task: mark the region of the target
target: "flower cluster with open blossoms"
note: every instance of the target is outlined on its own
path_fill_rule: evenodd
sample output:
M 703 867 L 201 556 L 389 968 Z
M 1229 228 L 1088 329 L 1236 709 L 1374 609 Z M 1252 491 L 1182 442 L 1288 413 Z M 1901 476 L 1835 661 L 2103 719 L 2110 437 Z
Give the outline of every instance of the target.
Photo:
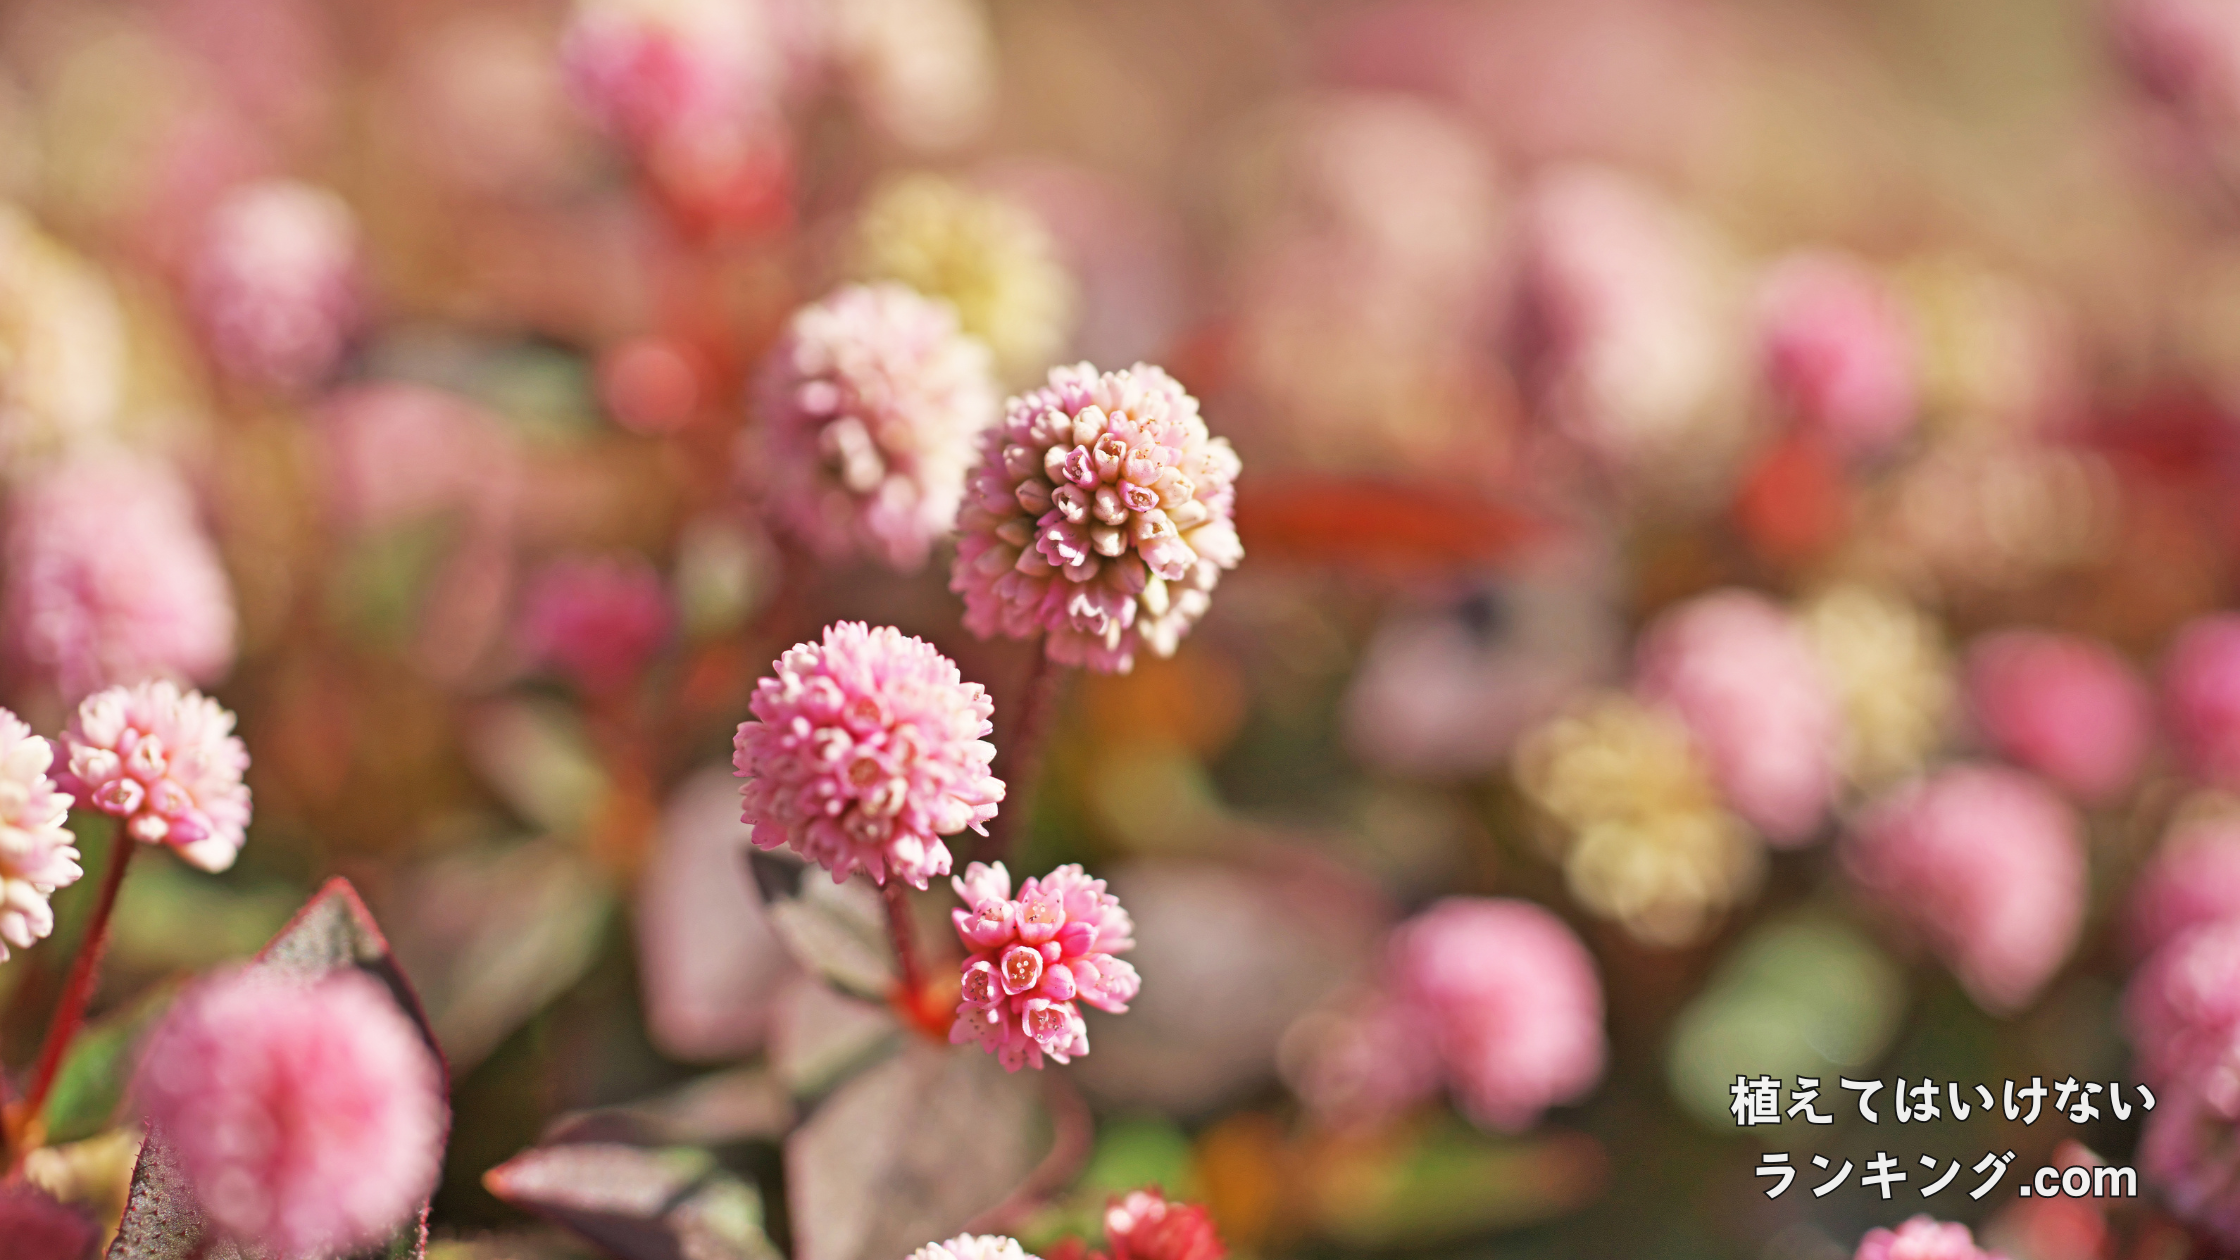
M 127 687 L 114 687 L 86 698 L 59 741 L 67 758 L 58 782 L 86 806 L 120 819 L 124 833 L 139 842 L 169 845 L 191 864 L 213 873 L 230 867 L 242 845 L 251 810 L 251 792 L 243 781 L 249 755 L 233 731 L 235 716 L 214 700 L 161 679 Z
M 1078 1002 L 1114 1013 L 1124 1012 L 1141 987 L 1135 967 L 1114 955 L 1134 947 L 1132 920 L 1101 879 L 1090 878 L 1079 865 L 1063 865 L 1044 877 L 1027 879 L 1014 896 L 1010 874 L 1003 863 L 974 863 L 951 883 L 966 907 L 952 911 L 954 926 L 968 953 L 962 963 L 960 998 L 950 1038 L 953 1043 L 973 1042 L 995 1055 L 1008 1071 L 1043 1066 L 1045 1057 L 1064 1063 L 1090 1050 Z
M 12 713 L 0 708 L 0 962 L 8 958 L 8 947 L 27 948 L 50 934 L 55 923 L 48 898 L 58 889 L 76 882 L 83 874 L 73 836 L 64 823 L 73 799 L 59 788 L 49 773 L 53 757 L 52 746 Z
M 1232 520 L 1239 460 L 1226 439 L 1211 437 L 1195 399 L 1163 370 L 1143 363 L 1124 371 L 1099 373 L 1086 364 L 1052 369 L 1047 386 L 1010 399 L 1002 423 L 981 437 L 982 456 L 958 521 L 959 541 L 951 587 L 966 600 L 965 625 L 978 635 L 1042 636 L 1051 660 L 1109 673 L 1129 671 L 1139 650 L 1166 657 L 1210 605 L 1211 590 L 1244 554 Z

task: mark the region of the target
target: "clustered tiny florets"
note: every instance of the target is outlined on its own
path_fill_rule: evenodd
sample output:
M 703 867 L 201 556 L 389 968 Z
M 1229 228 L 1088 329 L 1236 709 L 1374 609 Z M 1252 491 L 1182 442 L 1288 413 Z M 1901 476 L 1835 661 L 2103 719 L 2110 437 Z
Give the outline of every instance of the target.
M 931 645 L 892 628 L 843 621 L 827 628 L 821 642 L 798 644 L 775 663 L 775 676 L 760 681 L 750 706 L 757 719 L 740 725 L 735 740 L 734 765 L 742 785 L 743 813 L 754 843 L 765 850 L 784 845 L 830 871 L 838 883 L 859 867 L 882 885 L 890 874 L 920 888 L 951 869 L 951 855 L 940 837 L 983 825 L 995 816 L 1005 785 L 989 773 L 992 702 L 980 684 L 964 682 L 956 665 Z
M 1101 879 L 1090 879 L 1079 865 L 1061 866 L 1042 879 L 1028 878 L 1013 898 L 1010 874 L 1002 863 L 974 863 L 951 883 L 967 907 L 952 911 L 954 925 L 968 952 L 963 961 L 960 998 L 951 1043 L 977 1042 L 1011 1071 L 1042 1066 L 1045 1055 L 1063 1064 L 1090 1049 L 1077 1001 L 1119 1014 L 1141 988 L 1135 967 L 1113 955 L 1133 948 L 1132 920 Z
M 1100 375 L 1087 363 L 1053 369 L 1047 386 L 1009 400 L 1003 422 L 982 437 L 982 457 L 959 518 L 958 556 L 950 587 L 965 598 L 967 627 L 981 636 L 1045 634 L 1051 660 L 1108 672 L 1127 672 L 1139 647 L 1165 657 L 1206 609 L 1221 572 L 1240 562 L 1243 550 L 1232 521 L 1234 481 L 1242 465 L 1227 440 L 1210 437 L 1195 399 L 1161 369 L 1146 365 Z
M 243 843 L 252 797 L 242 778 L 249 759 L 242 742 L 232 734 L 236 717 L 215 701 L 164 679 L 126 687 L 113 687 L 84 699 L 60 741 L 67 760 L 58 783 L 85 806 L 121 819 L 123 832 L 140 842 L 169 844 L 190 864 L 214 873 L 230 867 Z
M 49 774 L 53 748 L 13 713 L 0 708 L 0 961 L 7 960 L 9 947 L 26 948 L 50 934 L 55 925 L 49 899 L 56 889 L 73 884 L 83 874 L 73 836 L 64 823 L 73 798 L 59 790 Z

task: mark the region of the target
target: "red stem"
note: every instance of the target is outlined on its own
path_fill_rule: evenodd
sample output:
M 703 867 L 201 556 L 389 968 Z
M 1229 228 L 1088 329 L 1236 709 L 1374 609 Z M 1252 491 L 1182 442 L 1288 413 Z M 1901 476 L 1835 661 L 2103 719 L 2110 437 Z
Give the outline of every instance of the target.
M 923 981 L 914 941 L 913 925 L 908 907 L 906 889 L 902 881 L 891 875 L 881 889 L 886 908 L 888 931 L 896 956 L 900 973 L 900 984 L 909 1009 L 915 1014 L 923 992 Z
M 1043 760 L 1044 745 L 1061 678 L 1059 670 L 1050 659 L 1042 637 L 1032 640 L 1033 656 L 1021 694 L 1021 707 L 1017 727 L 1003 745 L 1006 797 L 980 849 L 982 860 L 993 862 L 1008 856 L 1014 834 L 1024 825 L 1032 804 L 1032 791 Z
M 120 825 L 113 833 L 111 855 L 92 915 L 45 1038 L 30 1089 L 26 1095 L 21 1113 L 21 1134 L 33 1136 L 23 1148 L 37 1144 L 36 1121 L 52 1089 L 69 1046 L 82 1026 L 95 987 L 99 964 L 107 948 L 111 918 L 124 875 L 137 844 Z

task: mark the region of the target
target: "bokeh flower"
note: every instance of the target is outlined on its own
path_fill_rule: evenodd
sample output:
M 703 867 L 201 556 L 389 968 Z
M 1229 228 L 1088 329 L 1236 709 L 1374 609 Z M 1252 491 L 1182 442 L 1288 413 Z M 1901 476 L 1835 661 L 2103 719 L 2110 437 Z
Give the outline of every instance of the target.
M 96 692 L 82 701 L 59 742 L 66 761 L 56 780 L 81 806 L 119 818 L 123 832 L 138 842 L 171 845 L 188 863 L 212 873 L 230 868 L 242 844 L 251 812 L 251 792 L 241 779 L 250 759 L 242 743 L 232 733 L 236 717 L 214 700 L 164 679 Z
M 1744 590 L 1724 590 L 1702 596 L 1665 612 L 1646 630 L 1637 648 L 1635 688 L 1642 697 L 1669 707 L 1687 724 L 1729 806 L 1778 845 L 1797 845 L 1813 836 L 1837 783 L 1841 731 L 1838 707 L 1817 658 L 1789 615 L 1766 598 Z
M 956 665 L 930 644 L 892 628 L 843 621 L 826 628 L 821 642 L 797 644 L 774 664 L 775 676 L 762 679 L 750 703 L 755 719 L 740 724 L 734 743 L 734 764 L 753 843 L 766 850 L 785 845 L 842 881 L 859 868 L 881 885 L 891 876 L 920 888 L 951 868 L 951 856 L 941 837 L 970 828 L 982 831 L 1004 796 L 1004 784 L 989 773 L 992 702 L 980 684 L 964 682 Z
M 2131 953 L 2142 960 L 2193 928 L 2228 919 L 2240 919 L 2240 818 L 2225 816 L 2182 822 L 2174 826 L 2134 881 L 2129 897 L 2126 943 Z
M 1967 704 L 1974 726 L 1994 751 L 2044 776 L 2086 802 L 2104 802 L 2127 788 L 2137 773 L 2152 734 L 2153 706 L 2147 687 L 2130 664 L 2106 645 L 2076 636 L 2015 629 L 1984 636 L 1969 648 L 1965 672 Z
M 1882 452 L 1904 437 L 1916 418 L 1915 337 L 1906 309 L 1887 285 L 1865 264 L 1842 254 L 1808 251 L 1778 259 L 1759 284 L 1757 320 L 1759 369 L 1764 383 L 1780 411 L 1845 454 L 1868 455 Z
M 1132 920 L 1101 880 L 1088 877 L 1080 865 L 1063 865 L 1040 879 L 1029 878 L 1013 897 L 1011 878 L 1003 863 L 974 863 L 951 882 L 966 908 L 951 911 L 954 925 L 965 947 L 959 1004 L 950 1039 L 955 1045 L 972 1041 L 996 1056 L 1007 1071 L 1044 1066 L 1045 1055 L 1063 1064 L 1090 1050 L 1078 1002 L 1114 1013 L 1124 1012 L 1141 987 L 1134 966 L 1114 956 L 1134 947 Z
M 1977 1247 L 1969 1228 L 1962 1224 L 1938 1221 L 1926 1215 L 1915 1215 L 1893 1230 L 1879 1227 L 1869 1230 L 1862 1238 L 1852 1260 L 2004 1260 L 1999 1256 Z
M 1955 692 L 1950 659 L 1938 621 L 1901 596 L 1862 585 L 1841 584 L 1814 595 L 1799 608 L 1797 619 L 1838 699 L 1843 718 L 1842 760 L 1847 778 L 1861 787 L 1878 788 L 1917 771 L 1944 738 Z
M 187 275 L 187 302 L 203 342 L 217 366 L 237 378 L 284 390 L 308 389 L 327 377 L 340 359 L 357 315 L 358 230 L 350 206 L 329 190 L 294 181 L 272 180 L 237 188 L 213 209 Z
M 23 210 L 0 202 L 0 453 L 46 453 L 104 430 L 116 417 L 124 379 L 125 343 L 123 320 L 114 297 L 95 269 L 41 232 Z
M 232 595 L 216 550 L 199 525 L 189 490 L 166 465 L 119 453 L 89 451 L 18 487 L 9 506 L 5 584 L 0 590 L 0 644 L 13 671 L 50 686 L 69 703 L 101 687 L 161 673 L 205 684 L 222 676 L 233 661 L 236 625 Z
M 913 1253 L 906 1260 L 1036 1260 L 1013 1238 L 996 1235 L 960 1235 L 942 1242 L 928 1243 Z
M 355 970 L 332 971 L 313 980 L 248 969 L 212 977 L 182 996 L 148 1044 L 136 1087 L 151 1129 L 171 1148 L 205 1215 L 227 1235 L 290 1260 L 355 1250 L 382 1240 L 409 1217 L 435 1187 L 447 1122 L 441 1071 L 426 1042 L 380 982 Z
M 2204 1086 L 2218 1073 L 2231 1079 L 2218 1102 L 2240 1107 L 2240 919 L 2219 919 L 2170 938 L 2131 978 L 2124 997 L 2124 1018 L 2141 1076 L 2156 1086 Z
M 1200 1205 L 1169 1201 L 1157 1188 L 1134 1191 L 1109 1203 L 1104 1217 L 1105 1233 L 1111 1260 L 1223 1260 L 1227 1253 L 1208 1211 Z
M 2214 1094 L 2193 1082 L 2166 1087 L 2154 1111 L 2146 1115 L 2136 1151 L 2140 1172 L 2171 1214 L 2229 1248 L 2240 1247 L 2240 1096 L 2232 1092 L 2228 1075 L 2225 1089 Z
M 1387 985 L 1404 1012 L 1399 1018 L 1432 1041 L 1460 1107 L 1478 1124 L 1510 1133 L 1530 1127 L 1547 1107 L 1578 1100 L 1600 1077 L 1605 1053 L 1602 988 L 1592 958 L 1570 928 L 1547 909 L 1522 900 L 1449 897 L 1398 928 L 1387 945 Z
M 2182 627 L 2167 650 L 2161 679 L 2167 725 L 2190 770 L 2202 780 L 2221 786 L 2240 786 L 2240 614 L 2222 613 L 2198 618 Z
M 858 279 L 895 281 L 928 296 L 948 301 L 955 309 L 964 331 L 989 345 L 1004 379 L 1015 380 L 1041 371 L 1071 337 L 1077 299 L 1074 282 L 1062 265 L 1053 239 L 1034 216 L 1008 199 L 934 176 L 902 177 L 872 193 L 855 226 L 850 265 Z
M 81 878 L 80 856 L 65 822 L 72 800 L 49 775 L 54 748 L 13 713 L 0 708 L 0 961 L 6 961 L 9 946 L 26 949 L 52 932 L 54 921 L 49 899 L 55 891 Z
M 1165 658 L 1208 607 L 1220 574 L 1240 562 L 1243 553 L 1232 519 L 1239 460 L 1226 439 L 1211 437 L 1192 396 L 1161 369 L 1148 365 L 1100 374 L 1086 363 L 1051 371 L 1048 385 L 1009 400 L 1002 423 L 982 435 L 982 457 L 968 487 L 951 587 L 965 598 L 965 625 L 980 636 L 1043 637 L 1051 660 L 1107 672 L 1128 672 L 1140 647 Z
M 2083 924 L 2087 890 L 2086 860 L 2079 822 L 2070 808 L 2038 780 L 2018 770 L 1961 764 L 1900 787 L 1870 805 L 1843 840 L 1842 857 L 1846 871 L 1875 904 L 1922 936 L 1981 1007 L 2001 1014 L 2025 1006 L 2067 957 Z
M 573 93 L 600 126 L 626 144 L 641 151 L 683 142 L 695 128 L 720 127 L 728 116 L 774 108 L 786 77 L 785 45 L 774 26 L 775 6 L 755 0 L 579 0 L 570 18 L 561 51 L 563 69 Z
M 988 125 L 996 103 L 996 52 L 986 11 L 972 0 L 841 0 L 831 7 L 831 54 L 860 111 L 877 127 L 909 149 L 924 151 L 946 150 L 970 139 Z
M 1531 731 L 1519 744 L 1513 763 L 1522 791 L 1557 824 L 1567 885 L 1582 905 L 1649 943 L 1672 945 L 1699 939 L 1725 911 L 1754 893 L 1764 868 L 1764 848 L 1746 825 L 1725 810 L 1688 729 L 1671 713 L 1619 694 L 1589 697 L 1580 706 Z
M 669 638 L 676 621 L 660 576 L 642 556 L 631 553 L 609 556 L 565 557 L 552 561 L 531 580 L 526 591 L 518 634 L 521 648 L 532 661 L 563 674 L 588 693 L 608 694 L 630 685 Z
M 933 543 L 954 526 L 979 433 L 997 420 L 998 400 L 987 349 L 960 332 L 954 309 L 897 284 L 850 285 L 797 313 L 766 363 L 760 383 L 760 414 L 767 431 L 754 471 L 774 512 L 827 560 L 861 552 L 904 572 L 922 565 Z

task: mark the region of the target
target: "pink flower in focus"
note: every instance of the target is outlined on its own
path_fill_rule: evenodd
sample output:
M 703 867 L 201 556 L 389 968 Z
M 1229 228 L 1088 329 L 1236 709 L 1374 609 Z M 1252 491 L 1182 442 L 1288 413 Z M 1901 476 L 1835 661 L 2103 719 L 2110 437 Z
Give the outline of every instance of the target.
M 1511 1133 L 1530 1127 L 1547 1107 L 1579 1099 L 1601 1075 L 1605 1050 L 1602 991 L 1591 957 L 1570 928 L 1543 907 L 1522 900 L 1451 897 L 1440 901 L 1396 931 L 1388 945 L 1388 985 L 1413 1025 L 1429 1036 L 1462 1109 L 1479 1124 Z
M 997 396 L 987 347 L 961 333 L 954 309 L 897 284 L 851 285 L 797 313 L 763 369 L 760 412 L 768 430 L 766 482 L 773 509 L 827 560 L 863 551 L 899 571 L 915 570 L 955 521 L 978 436 L 997 419 Z
M 1978 639 L 1969 652 L 1964 673 L 1967 702 L 1976 727 L 1994 751 L 2050 779 L 2086 802 L 2105 802 L 2130 785 L 2146 752 L 2153 721 L 2151 696 L 2135 670 L 2112 649 L 2083 637 L 2016 629 Z
M 1815 831 L 1838 785 L 1842 714 L 1834 693 L 1811 646 L 1788 613 L 1756 593 L 1728 589 L 1699 597 L 1662 614 L 1645 632 L 1636 652 L 1636 690 L 1645 698 L 1671 707 L 1689 728 L 1729 805 L 1779 846 L 1801 844 Z
M 2193 928 L 2223 920 L 2240 918 L 2240 819 L 2218 818 L 2175 827 L 2131 886 L 2126 942 L 2134 957 L 2145 958 Z
M 951 868 L 951 856 L 940 837 L 970 828 L 982 831 L 1004 796 L 1004 784 L 988 773 L 994 750 L 990 742 L 992 704 L 981 684 L 964 682 L 955 664 L 931 645 L 891 627 L 870 628 L 859 621 L 827 626 L 821 643 L 799 643 L 774 664 L 776 676 L 760 681 L 750 705 L 757 719 L 737 728 L 734 761 L 752 841 L 764 850 L 786 845 L 842 882 L 858 867 L 882 885 L 890 874 L 921 889 Z
M 2167 722 L 2173 737 L 2193 774 L 2219 786 L 2240 786 L 2240 614 L 2226 613 L 2200 617 L 2179 630 L 2165 657 L 2162 681 Z
M 1200 1205 L 1170 1202 L 1156 1189 L 1132 1192 L 1109 1203 L 1104 1219 L 1106 1238 L 1112 1260 L 1224 1260 L 1227 1252 L 1206 1209 Z
M 1758 300 L 1759 356 L 1763 379 L 1784 412 L 1849 454 L 1871 454 L 1887 448 L 1905 435 L 1915 419 L 1918 401 L 1914 333 L 1898 300 L 1870 269 L 1838 253 L 1799 253 L 1776 262 L 1762 282 Z
M 1003 864 L 974 863 L 951 883 L 967 908 L 952 911 L 954 925 L 968 952 L 963 962 L 960 1001 L 950 1040 L 957 1045 L 971 1040 L 996 1055 L 1007 1071 L 1043 1067 L 1045 1054 L 1062 1064 L 1089 1052 L 1086 1030 L 1077 1001 L 1114 1013 L 1124 1012 L 1141 987 L 1134 967 L 1113 955 L 1133 948 L 1132 921 L 1100 879 L 1088 878 L 1080 865 L 1063 865 L 1039 880 L 1030 877 L 1013 898 L 1009 873 Z
M 1921 934 L 1979 1004 L 1998 1014 L 2017 1009 L 2030 1000 L 2068 956 L 2082 925 L 2087 890 L 2085 854 L 2078 821 L 2069 806 L 2030 775 L 2000 767 L 1963 764 L 1901 787 L 1869 806 L 1845 838 L 1842 857 L 1847 873 L 1874 902 Z
M 1937 1221 L 1926 1215 L 1915 1215 L 1895 1229 L 1875 1228 L 1864 1234 L 1853 1260 L 2004 1260 L 1999 1255 L 1979 1249 L 1966 1225 Z
M 228 195 L 213 211 L 189 268 L 186 297 L 204 343 L 216 363 L 232 376 L 285 390 L 307 389 L 327 377 L 341 357 L 357 313 L 358 230 L 350 207 L 330 191 L 293 181 L 274 180 L 245 186 Z
M 1210 436 L 1194 399 L 1161 369 L 1147 365 L 1100 375 L 1087 364 L 1052 369 L 1047 386 L 1009 400 L 1003 422 L 983 435 L 981 457 L 958 521 L 958 551 L 950 586 L 966 600 L 965 624 L 977 635 L 1027 638 L 1042 633 L 1051 660 L 1110 673 L 1129 671 L 1139 646 L 1165 658 L 1206 609 L 1221 572 L 1239 563 L 1243 551 L 1232 522 L 1233 484 L 1241 466 L 1227 440 Z
M 2124 996 L 2124 1016 L 2142 1077 L 2157 1087 L 2191 1084 L 2204 1090 L 2219 1073 L 2229 1077 L 2240 1064 L 2240 920 L 2224 919 L 2201 926 L 2172 938 L 2134 973 Z M 2214 1091 L 2215 1101 L 2240 1107 L 2240 1080 Z
M 232 735 L 235 716 L 215 701 L 193 691 L 183 691 L 166 679 L 113 687 L 84 699 L 59 742 L 67 760 L 57 782 L 81 805 L 119 818 L 124 832 L 140 842 L 171 844 L 188 863 L 212 873 L 230 868 L 242 844 L 251 812 L 251 792 L 241 779 L 250 759 L 240 740 Z
M 51 933 L 54 923 L 49 897 L 56 890 L 74 883 L 84 873 L 66 819 L 72 800 L 49 775 L 54 748 L 11 712 L 0 708 L 0 962 L 8 959 L 8 946 L 25 949 Z
M 235 617 L 231 592 L 215 549 L 200 527 L 188 490 L 165 465 L 117 454 L 95 453 L 77 457 L 15 489 L 9 518 L 5 588 L 0 597 L 0 644 L 14 669 L 51 685 L 69 702 L 107 685 L 165 673 L 203 684 L 223 676 L 234 656 Z
M 929 1243 L 915 1251 L 907 1260 L 1036 1260 L 1013 1238 L 994 1235 L 961 1235 L 943 1242 Z
M 2156 1109 L 2146 1117 L 2137 1149 L 2139 1170 L 2174 1216 L 2231 1248 L 2240 1247 L 2240 1097 L 2231 1092 L 2229 1075 L 2220 1100 L 2194 1083 L 2176 1083 L 2160 1096 Z
M 151 1128 L 171 1147 L 206 1216 L 231 1237 L 289 1258 L 351 1252 L 383 1239 L 409 1217 L 435 1187 L 447 1120 L 442 1073 L 426 1042 L 379 981 L 351 969 L 309 979 L 246 969 L 206 980 L 179 1000 L 152 1039 L 141 1064 L 136 1087 Z
M 519 632 L 520 645 L 533 661 L 562 673 L 587 693 L 608 694 L 629 686 L 671 635 L 674 619 L 661 578 L 644 558 L 633 553 L 619 556 L 562 558 L 546 566 L 528 586 Z

